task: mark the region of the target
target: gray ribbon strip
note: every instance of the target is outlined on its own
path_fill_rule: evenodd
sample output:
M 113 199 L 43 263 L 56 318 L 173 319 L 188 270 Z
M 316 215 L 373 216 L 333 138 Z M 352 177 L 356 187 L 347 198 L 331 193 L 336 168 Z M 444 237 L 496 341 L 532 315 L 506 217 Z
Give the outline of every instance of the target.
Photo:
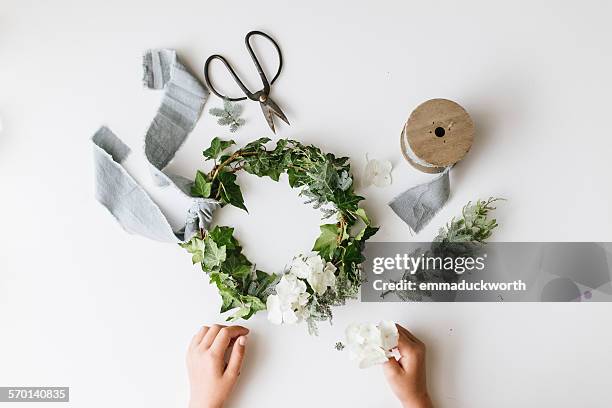
M 188 240 L 200 230 L 209 228 L 212 221 L 212 213 L 221 206 L 217 200 L 191 197 L 190 192 L 192 181 L 183 177 L 167 174 L 163 171 L 194 127 L 200 116 L 209 92 L 180 62 L 174 50 L 161 49 L 147 51 L 143 57 L 144 83 L 149 89 L 165 89 L 161 105 L 147 131 L 145 138 L 145 154 L 150 166 L 155 183 L 159 186 L 169 186 L 178 192 L 192 198 L 192 204 L 186 215 L 185 226 L 174 232 L 165 215 L 146 192 L 127 172 L 122 164 L 131 151 L 108 127 L 101 127 L 93 137 L 96 181 L 96 199 L 113 214 L 119 223 L 126 231 L 159 241 L 175 243 Z
M 393 210 L 403 221 L 407 223 L 412 230 L 418 233 L 433 217 L 444 205 L 448 200 L 450 192 L 450 183 L 449 172 L 451 167 L 447 167 L 441 174 L 429 182 L 414 187 L 401 194 L 392 200 L 389 205 Z

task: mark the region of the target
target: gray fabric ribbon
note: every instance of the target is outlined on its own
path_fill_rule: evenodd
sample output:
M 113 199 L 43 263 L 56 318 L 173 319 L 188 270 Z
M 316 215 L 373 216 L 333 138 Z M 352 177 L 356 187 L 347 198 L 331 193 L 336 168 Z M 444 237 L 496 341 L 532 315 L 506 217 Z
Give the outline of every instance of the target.
M 210 228 L 214 211 L 221 206 L 217 200 L 191 197 L 190 190 L 193 182 L 185 177 L 167 174 L 163 171 L 194 127 L 200 116 L 209 92 L 180 62 L 174 50 L 161 49 L 147 51 L 143 56 L 144 84 L 150 89 L 165 89 L 161 104 L 145 135 L 145 153 L 156 185 L 173 188 L 179 193 L 192 198 L 192 204 L 186 215 L 185 226 L 176 231 L 172 229 L 167 218 L 138 182 L 131 177 L 121 163 L 128 157 L 130 150 L 108 127 L 101 127 L 93 137 L 96 186 L 96 199 L 109 210 L 126 231 L 159 241 L 176 243 L 188 240 L 200 230 Z
M 428 182 L 414 187 L 404 192 L 392 200 L 389 205 L 393 210 L 403 221 L 407 223 L 412 230 L 418 233 L 433 217 L 444 205 L 448 200 L 450 192 L 450 185 L 449 172 L 451 167 L 447 167 L 439 176 Z

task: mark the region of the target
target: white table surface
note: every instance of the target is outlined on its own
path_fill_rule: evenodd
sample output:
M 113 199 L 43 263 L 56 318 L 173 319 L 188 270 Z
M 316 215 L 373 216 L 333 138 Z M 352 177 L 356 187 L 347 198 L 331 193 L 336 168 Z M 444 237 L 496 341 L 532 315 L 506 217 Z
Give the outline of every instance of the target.
M 612 64 L 610 2 L 366 1 L 249 2 L 229 1 L 51 1 L 0 0 L 0 115 L 5 126 L 0 136 L 1 222 L 0 247 L 0 385 L 70 386 L 73 407 L 185 407 L 189 393 L 183 357 L 189 340 L 200 324 L 219 322 L 217 293 L 181 248 L 126 234 L 94 199 L 90 137 L 101 124 L 108 125 L 135 150 L 132 167 L 137 175 L 143 135 L 162 95 L 142 89 L 140 59 L 146 48 L 174 47 L 201 79 L 205 57 L 218 51 L 228 56 L 253 87 L 259 83 L 243 44 L 245 32 L 262 28 L 280 41 L 286 65 L 272 93 L 292 122 L 291 127 L 281 125 L 277 136 L 295 138 L 350 157 L 357 172 L 365 165 L 365 154 L 394 162 L 392 187 L 362 189 L 366 207 L 381 228 L 375 240 L 427 240 L 469 200 L 492 195 L 508 198 L 495 213 L 501 226 L 494 236 L 496 241 L 612 241 L 612 211 L 610 100 Z M 355 301 L 335 311 L 334 326 L 322 325 L 319 338 L 307 336 L 304 326 L 278 327 L 268 324 L 264 312 L 246 323 L 252 330 L 245 368 L 232 407 L 367 407 L 398 406 L 377 367 L 361 371 L 332 348 L 349 322 L 393 319 L 409 327 L 428 344 L 429 384 L 436 403 L 442 407 L 610 407 L 612 322 L 610 304 L 362 304 Z M 470 112 L 478 128 L 471 153 L 452 172 L 452 197 L 440 214 L 416 238 L 385 204 L 395 195 L 428 177 L 403 162 L 398 145 L 399 132 L 414 106 L 435 96 L 456 100 Z M 251 215 L 232 209 L 220 210 L 218 222 L 234 224 L 247 255 L 268 271 L 278 270 L 294 254 L 310 247 L 318 231 L 319 213 L 307 207 L 286 185 L 245 177 L 240 179 Z M 190 177 L 201 164 L 201 151 L 213 136 L 228 136 L 206 112 L 169 168 Z M 239 143 L 270 134 L 256 104 L 245 104 L 246 127 L 235 135 Z M 262 42 L 258 42 L 271 70 L 275 63 Z M 175 218 L 180 211 L 155 192 Z M 205 109 L 220 105 L 218 98 L 211 98 Z

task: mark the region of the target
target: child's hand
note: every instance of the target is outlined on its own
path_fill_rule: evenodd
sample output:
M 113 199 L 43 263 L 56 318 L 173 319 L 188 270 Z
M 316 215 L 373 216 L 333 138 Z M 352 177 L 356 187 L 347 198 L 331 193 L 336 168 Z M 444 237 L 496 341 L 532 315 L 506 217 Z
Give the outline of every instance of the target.
M 222 408 L 238 379 L 245 351 L 248 329 L 240 326 L 234 326 L 228 327 L 220 325 L 214 325 L 211 327 L 203 326 L 193 338 L 189 347 L 187 355 L 187 365 L 191 388 L 190 408 Z M 226 351 L 231 348 L 229 359 L 226 365 L 225 358 Z
M 398 347 L 401 357 L 398 361 L 394 358 L 390 358 L 388 362 L 384 364 L 384 370 L 387 380 L 395 394 L 401 402 L 404 408 L 429 408 L 433 407 L 432 403 L 428 394 L 426 380 L 425 345 L 407 330 L 398 324 L 397 326 L 399 333 Z

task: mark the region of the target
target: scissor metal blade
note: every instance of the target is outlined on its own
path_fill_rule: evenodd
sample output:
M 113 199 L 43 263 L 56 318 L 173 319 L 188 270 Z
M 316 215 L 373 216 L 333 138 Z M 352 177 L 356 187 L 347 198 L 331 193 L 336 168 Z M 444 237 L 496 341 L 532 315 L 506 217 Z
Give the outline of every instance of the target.
M 275 133 L 275 130 L 273 118 L 273 113 L 269 107 L 269 106 L 264 103 L 260 102 L 260 106 L 262 110 L 264 116 L 267 122 L 273 133 Z
M 270 98 L 268 98 L 265 103 L 266 103 L 274 115 L 276 115 L 288 125 L 290 125 L 290 124 L 286 116 L 282 111 L 278 105 Z

